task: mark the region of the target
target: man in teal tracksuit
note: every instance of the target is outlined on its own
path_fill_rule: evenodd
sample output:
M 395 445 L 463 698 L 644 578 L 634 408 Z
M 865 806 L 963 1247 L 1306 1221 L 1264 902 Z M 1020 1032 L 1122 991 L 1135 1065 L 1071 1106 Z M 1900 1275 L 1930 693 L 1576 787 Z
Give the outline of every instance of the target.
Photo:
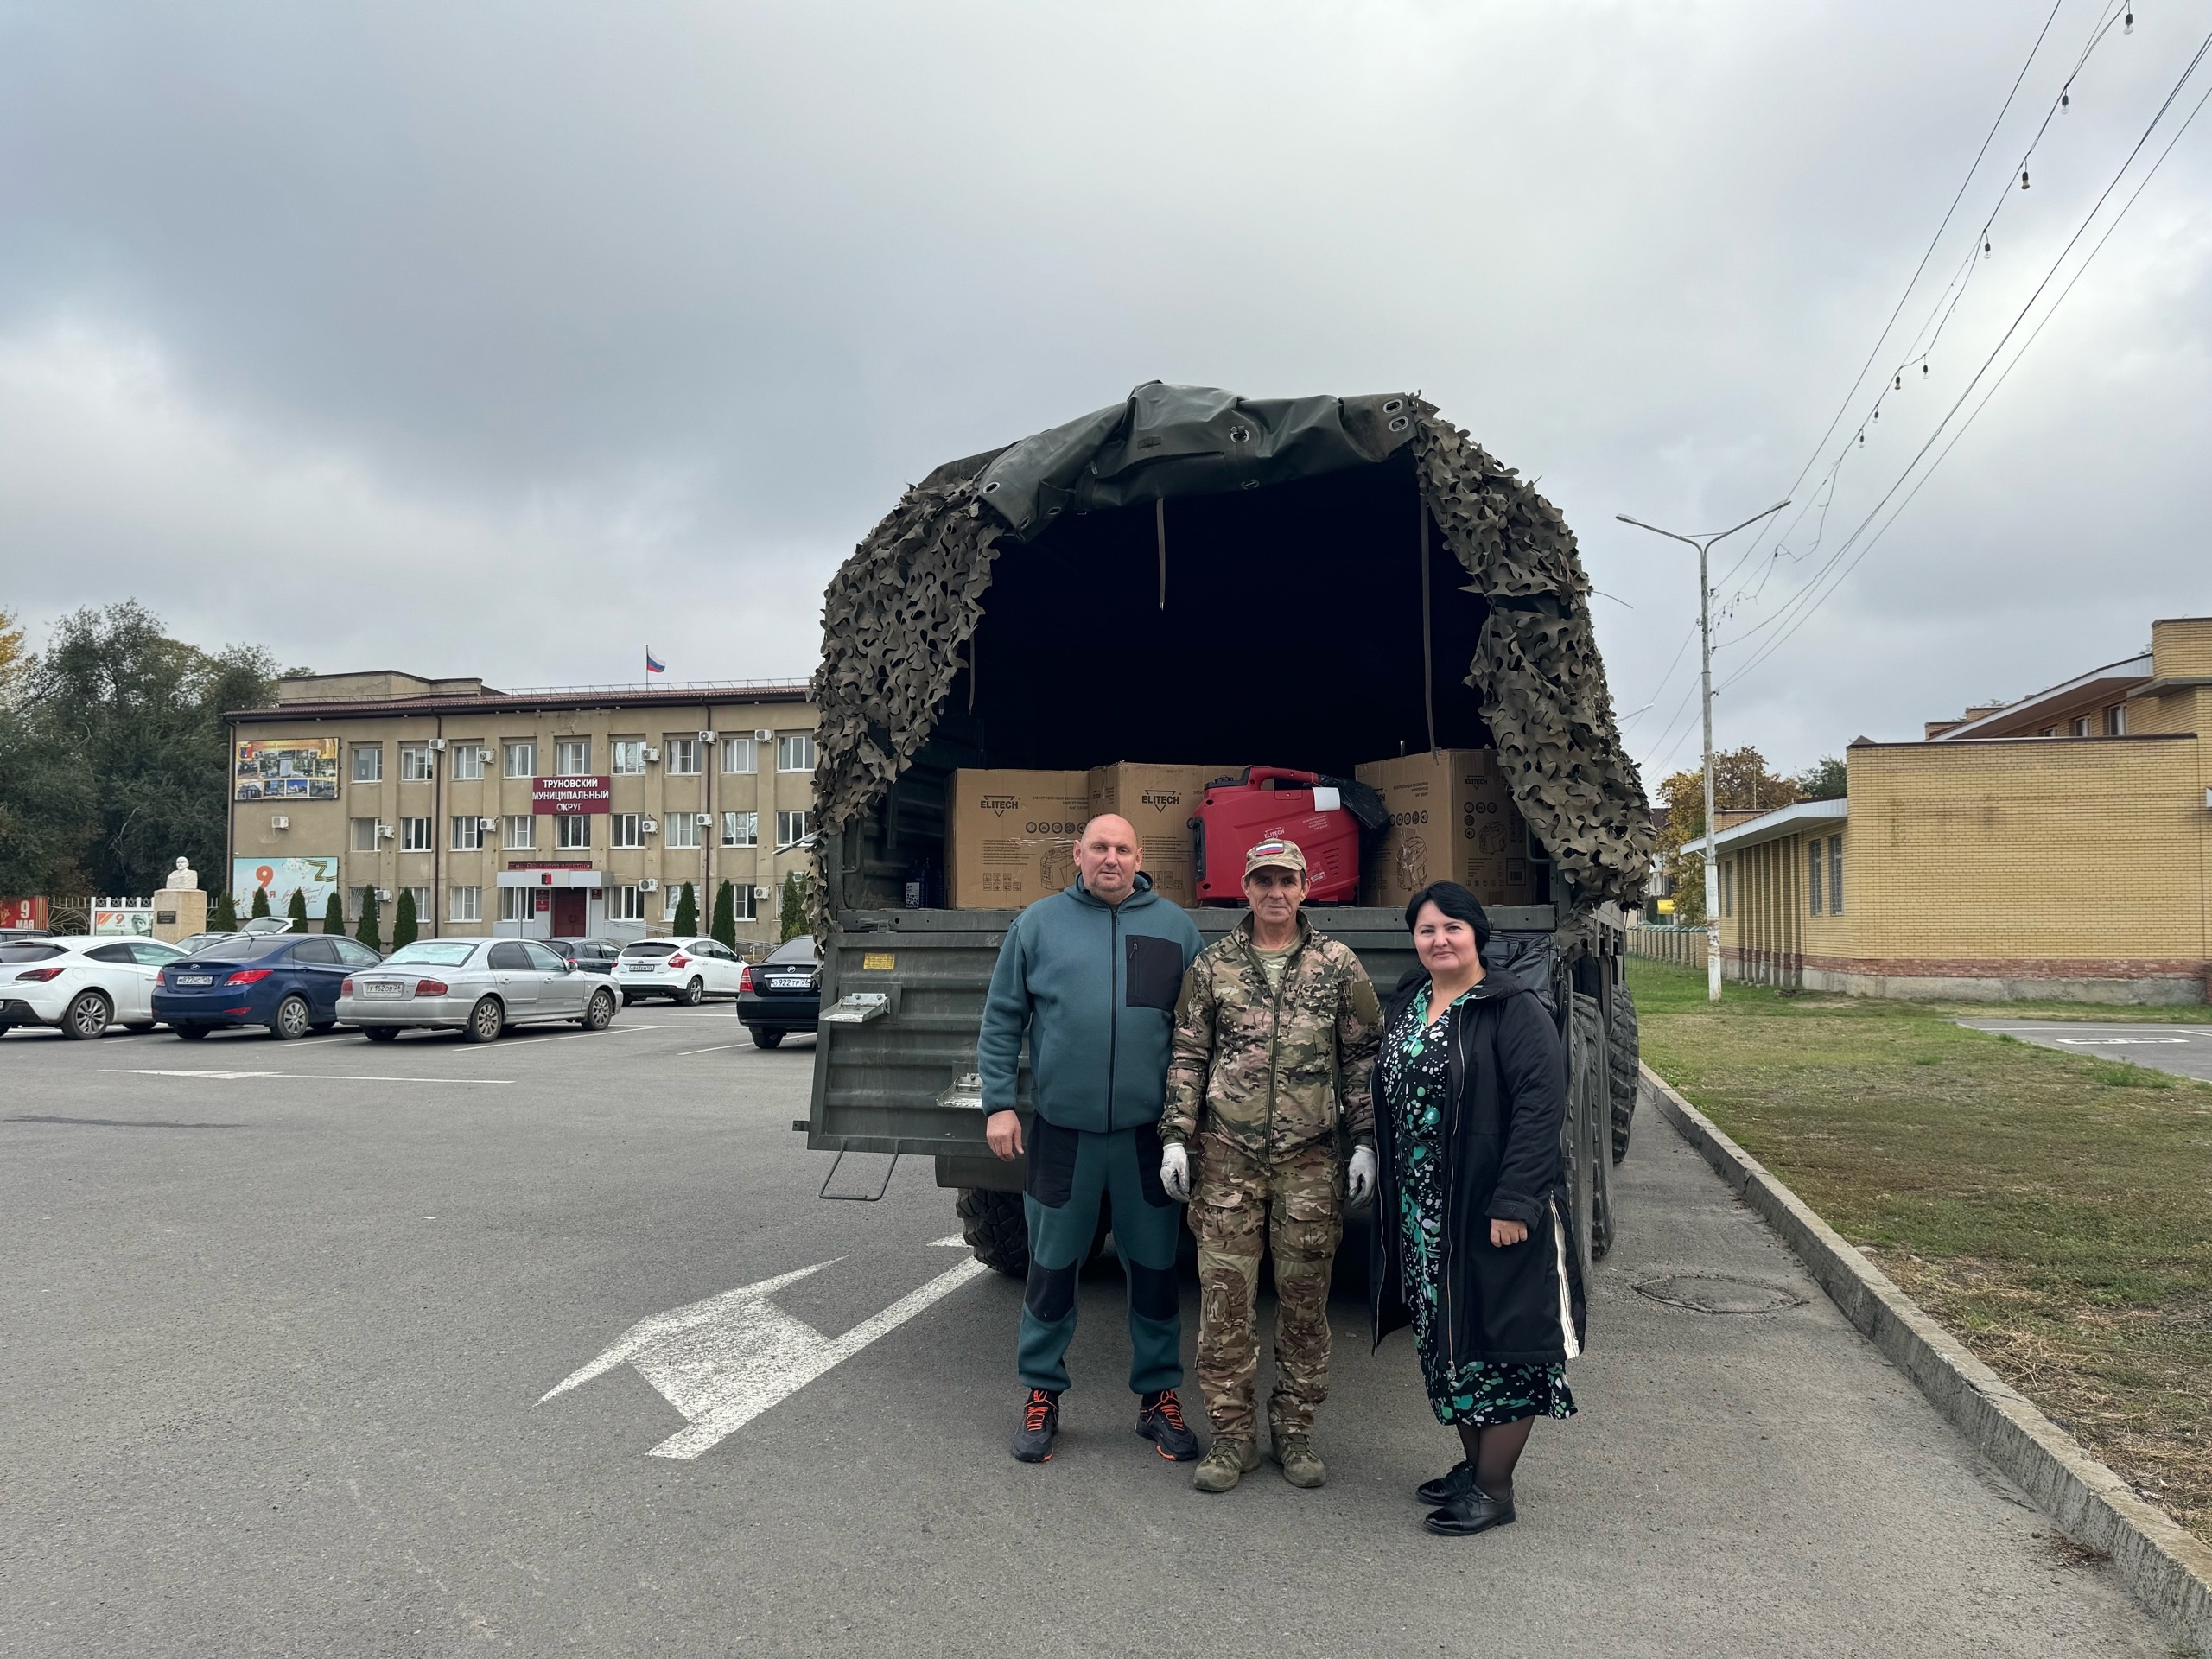
M 1174 1392 L 1181 1379 L 1179 1294 L 1173 1273 L 1181 1213 L 1160 1184 L 1158 1134 L 1176 1004 L 1185 971 L 1202 944 L 1190 916 L 1152 892 L 1133 826 L 1109 813 L 1087 823 L 1074 855 L 1079 877 L 1062 893 L 1029 906 L 1009 929 L 995 970 L 977 1046 L 989 1145 L 1001 1160 L 1029 1156 L 1025 1201 L 1031 1258 L 1018 1346 L 1018 1371 L 1028 1392 L 1012 1446 L 1014 1458 L 1030 1463 L 1050 1459 L 1060 1396 L 1069 1382 L 1064 1357 L 1075 1330 L 1077 1277 L 1096 1233 L 1102 1195 L 1110 1195 L 1112 1230 L 1127 1275 L 1132 1356 L 1129 1386 L 1141 1396 L 1136 1433 L 1153 1440 L 1162 1456 L 1183 1462 L 1198 1455 Z M 1014 1103 L 1025 1033 L 1030 1046 L 1033 1115 L 1026 1140 Z

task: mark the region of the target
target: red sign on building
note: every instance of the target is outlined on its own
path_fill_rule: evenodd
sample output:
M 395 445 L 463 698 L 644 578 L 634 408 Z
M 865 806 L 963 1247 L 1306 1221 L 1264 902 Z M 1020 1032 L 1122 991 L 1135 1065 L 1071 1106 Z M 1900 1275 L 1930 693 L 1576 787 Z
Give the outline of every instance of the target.
M 535 814 L 561 816 L 610 812 L 611 809 L 611 778 L 603 776 L 539 777 L 533 779 L 532 806 Z

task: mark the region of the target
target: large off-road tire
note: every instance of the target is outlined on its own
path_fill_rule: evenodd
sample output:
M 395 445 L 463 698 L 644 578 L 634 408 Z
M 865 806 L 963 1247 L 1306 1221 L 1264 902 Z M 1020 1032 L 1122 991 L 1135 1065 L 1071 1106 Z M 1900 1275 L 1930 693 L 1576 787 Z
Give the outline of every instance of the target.
M 1614 1236 L 1610 1189 L 1610 1094 L 1605 1022 L 1598 999 L 1579 993 L 1573 996 L 1571 1091 L 1568 1120 L 1571 1138 L 1570 1185 L 1589 1262 L 1604 1258 Z
M 1614 988 L 1612 1019 L 1607 1033 L 1611 1095 L 1611 1161 L 1621 1162 L 1629 1147 L 1633 1118 L 1640 1093 L 1640 1044 L 1638 1018 L 1630 991 L 1624 980 Z
M 1020 1279 L 1027 1274 L 1029 1254 L 1023 1194 L 983 1189 L 961 1189 L 956 1205 L 964 1238 L 978 1260 L 995 1271 Z

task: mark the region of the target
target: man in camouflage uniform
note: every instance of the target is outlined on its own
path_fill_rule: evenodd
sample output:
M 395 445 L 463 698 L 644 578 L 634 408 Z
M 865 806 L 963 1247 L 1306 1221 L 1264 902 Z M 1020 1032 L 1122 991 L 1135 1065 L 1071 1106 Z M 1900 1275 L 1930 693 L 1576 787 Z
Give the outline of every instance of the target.
M 1252 909 L 1230 933 L 1200 953 L 1186 974 L 1178 1005 L 1161 1127 L 1163 1185 L 1190 1203 L 1189 1224 L 1198 1239 L 1201 1294 L 1198 1370 L 1214 1439 L 1193 1479 L 1198 1491 L 1227 1491 L 1259 1465 L 1254 1394 L 1258 1354 L 1255 1308 L 1262 1250 L 1272 1246 L 1278 1298 L 1275 1387 L 1268 1406 L 1272 1452 L 1293 1485 L 1319 1487 L 1326 1469 L 1310 1443 L 1316 1409 L 1325 1399 L 1331 1343 L 1326 1306 L 1334 1255 L 1341 1237 L 1348 1180 L 1339 1150 L 1339 1122 L 1353 1145 L 1348 1181 L 1355 1204 L 1372 1192 L 1376 1171 L 1371 1075 L 1383 1020 L 1375 988 L 1351 949 L 1316 931 L 1299 909 L 1307 889 L 1305 858 L 1294 842 L 1272 838 L 1249 851 L 1244 886 Z

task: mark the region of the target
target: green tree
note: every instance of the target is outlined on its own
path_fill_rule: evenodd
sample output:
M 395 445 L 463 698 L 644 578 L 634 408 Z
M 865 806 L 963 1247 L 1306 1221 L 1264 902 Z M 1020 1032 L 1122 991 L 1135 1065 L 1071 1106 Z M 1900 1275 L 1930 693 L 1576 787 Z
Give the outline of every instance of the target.
M 781 887 L 779 921 L 779 943 L 806 934 L 808 931 L 807 900 L 810 888 L 810 879 L 796 871 L 786 875 Z
M 1681 925 L 1702 925 L 1706 920 L 1702 841 L 1705 832 L 1702 767 L 1671 774 L 1662 782 L 1659 790 L 1657 861 L 1662 874 L 1672 880 L 1675 907 L 1670 919 Z M 1714 755 L 1716 813 L 1759 811 L 1793 803 L 1800 798 L 1798 781 L 1775 774 L 1755 747 Z
M 391 943 L 394 950 L 415 942 L 418 935 L 418 918 L 412 889 L 402 887 L 395 911 Z
M 334 889 L 327 898 L 321 931 L 327 935 L 346 933 L 342 895 Z
M 250 916 L 256 918 L 270 917 L 272 913 L 266 887 L 257 883 L 250 907 Z
M 379 929 L 377 892 L 374 887 L 364 889 L 360 917 L 354 936 L 359 941 L 372 949 L 381 951 L 382 948 Z
M 236 932 L 239 927 L 233 895 L 226 889 L 217 893 L 209 923 L 210 931 L 226 932 Z
M 692 883 L 687 880 L 682 887 L 673 924 L 673 932 L 679 936 L 696 934 L 697 921 L 697 907 L 695 890 Z
M 730 880 L 723 880 L 716 893 L 709 931 L 712 937 L 732 950 L 735 949 L 735 926 L 734 888 Z
M 294 888 L 288 903 L 287 916 L 291 924 L 291 932 L 304 933 L 309 931 L 306 904 L 303 889 Z
M 1796 782 L 1800 798 L 1808 800 L 1844 799 L 1847 794 L 1847 769 L 1846 761 L 1840 758 L 1831 756 L 1822 758 L 1798 776 Z

